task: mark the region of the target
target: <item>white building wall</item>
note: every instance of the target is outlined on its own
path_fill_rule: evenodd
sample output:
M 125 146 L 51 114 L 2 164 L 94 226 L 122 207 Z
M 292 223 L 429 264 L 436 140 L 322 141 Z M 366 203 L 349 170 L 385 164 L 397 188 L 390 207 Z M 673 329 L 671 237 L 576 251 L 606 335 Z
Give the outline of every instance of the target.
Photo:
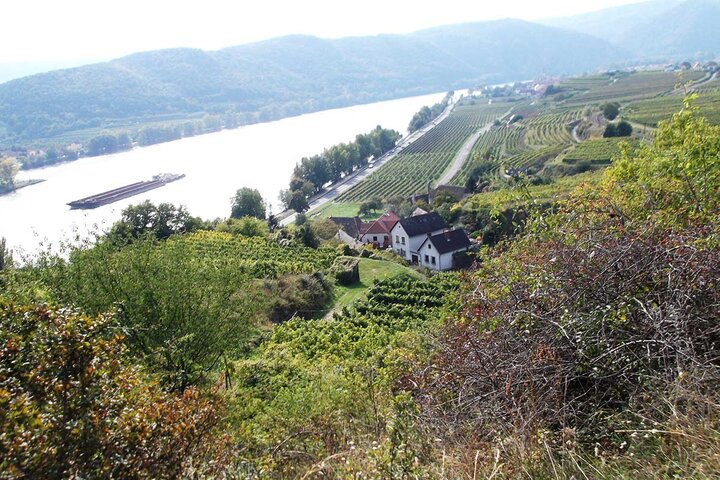
M 409 238 L 402 225 L 398 222 L 391 231 L 391 241 L 392 247 L 394 252 L 404 258 L 404 259 L 409 261 L 411 259 L 410 254 L 410 249 Z

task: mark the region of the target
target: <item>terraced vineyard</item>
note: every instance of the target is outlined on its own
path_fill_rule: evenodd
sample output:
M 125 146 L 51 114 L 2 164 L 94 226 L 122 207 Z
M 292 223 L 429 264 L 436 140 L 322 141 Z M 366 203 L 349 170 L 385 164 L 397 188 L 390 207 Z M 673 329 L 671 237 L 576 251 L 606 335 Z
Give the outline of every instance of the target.
M 426 191 L 428 183 L 440 178 L 464 142 L 478 130 L 506 112 L 511 106 L 506 103 L 483 104 L 464 102 L 456 107 L 450 116 L 441 122 L 428 133 L 416 141 L 363 181 L 338 197 L 338 202 L 351 202 L 362 201 L 372 197 L 387 198 L 400 195 L 405 196 Z
M 620 144 L 627 141 L 632 146 L 637 146 L 639 142 L 630 140 L 626 138 L 605 138 L 599 139 L 587 140 L 577 145 L 565 154 L 562 158 L 563 163 L 571 164 L 575 164 L 586 161 L 598 165 L 611 163 L 612 159 L 616 157 L 620 154 Z
M 660 97 L 633 103 L 626 108 L 628 118 L 633 121 L 647 126 L 656 127 L 659 121 L 667 119 L 681 108 L 683 103 L 683 98 L 679 95 Z M 706 117 L 712 124 L 720 124 L 720 91 L 711 87 L 707 87 L 700 90 L 695 105 L 699 107 L 702 115 Z
M 467 100 L 447 119 L 372 175 L 336 199 L 339 204 L 358 204 L 372 197 L 408 196 L 426 191 L 428 184 L 440 178 L 466 139 L 481 126 L 513 107 L 512 113 L 524 117 L 515 123 L 495 126 L 477 140 L 470 157 L 449 183 L 458 186 L 465 186 L 473 170 L 482 164 L 482 181 L 494 188 L 503 188 L 507 179 L 505 169 L 516 169 L 532 175 L 543 174 L 548 178 L 557 178 L 606 165 L 619 153 L 618 143 L 623 140 L 598 138 L 604 130 L 605 122 L 598 108 L 604 102 L 618 102 L 622 104 L 621 117 L 643 125 L 653 126 L 681 108 L 684 89 L 678 88 L 681 83 L 701 80 L 696 89 L 701 95 L 696 103 L 711 121 L 720 125 L 720 79 L 707 80 L 707 73 L 700 71 L 684 71 L 680 73 L 654 71 L 630 73 L 625 72 L 568 79 L 560 83 L 560 95 L 535 96 L 503 103 L 486 104 L 484 100 Z M 584 136 L 590 135 L 594 139 L 578 142 L 573 135 L 573 127 L 582 121 Z M 636 135 L 642 137 L 642 128 L 635 125 Z
M 577 94 L 565 102 L 568 105 L 596 104 L 611 101 L 626 101 L 650 98 L 672 90 L 679 84 L 700 79 L 704 76 L 704 72 L 688 71 L 679 76 L 672 72 L 640 72 L 612 81 L 605 85 L 591 86 L 587 91 Z M 567 86 L 567 82 L 560 85 Z

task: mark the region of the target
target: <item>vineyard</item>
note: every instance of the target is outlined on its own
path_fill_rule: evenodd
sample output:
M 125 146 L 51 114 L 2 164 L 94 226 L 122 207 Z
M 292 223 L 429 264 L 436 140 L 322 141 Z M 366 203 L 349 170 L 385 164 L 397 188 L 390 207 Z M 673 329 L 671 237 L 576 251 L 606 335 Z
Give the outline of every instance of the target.
M 669 119 L 673 113 L 679 111 L 683 104 L 683 98 L 679 95 L 665 96 L 632 103 L 627 108 L 627 115 L 630 120 L 647 126 L 656 127 L 660 121 Z M 707 118 L 712 124 L 720 124 L 720 91 L 710 87 L 706 87 L 698 90 L 698 97 L 695 105 L 699 107 L 701 114 Z
M 620 154 L 620 144 L 629 142 L 627 139 L 617 138 L 606 138 L 602 139 L 596 139 L 585 141 L 574 147 L 561 158 L 563 162 L 569 164 L 576 164 L 582 162 L 587 162 L 598 165 L 609 164 L 616 157 Z M 630 147 L 638 145 L 636 140 L 629 143 Z
M 169 238 L 163 248 L 191 251 L 195 260 L 203 262 L 213 262 L 217 268 L 233 268 L 254 278 L 273 278 L 280 275 L 291 274 L 311 273 L 328 269 L 339 254 L 335 249 L 328 247 L 313 249 L 287 241 L 283 244 L 261 237 L 249 237 L 218 232 L 202 231 L 197 233 Z
M 507 103 L 481 104 L 469 100 L 456 106 L 451 115 L 409 146 L 362 182 L 338 197 L 338 202 L 357 202 L 373 197 L 389 198 L 395 196 L 407 196 L 426 191 L 428 183 L 438 179 L 449 165 L 464 142 L 478 130 L 503 114 L 510 108 Z
M 483 188 L 504 188 L 509 180 L 505 170 L 513 170 L 531 175 L 541 174 L 546 179 L 572 175 L 610 163 L 612 158 L 619 153 L 619 140 L 601 138 L 606 122 L 598 107 L 607 102 L 623 103 L 619 117 L 635 122 L 636 137 L 645 137 L 643 126 L 652 127 L 681 108 L 684 89 L 680 85 L 700 80 L 695 90 L 699 95 L 696 104 L 712 123 L 720 124 L 720 80 L 709 80 L 704 71 L 669 72 L 651 71 L 646 72 L 619 72 L 566 79 L 559 83 L 559 94 L 507 100 L 493 99 L 493 104 L 474 97 L 463 99 L 450 116 L 363 181 L 338 197 L 334 205 L 356 205 L 373 197 L 388 198 L 423 193 L 445 172 L 465 141 L 482 126 L 493 121 L 510 109 L 516 117 L 512 122 L 505 121 L 492 127 L 476 141 L 469 158 L 449 183 L 456 186 L 476 185 L 475 180 L 482 176 Z M 577 125 L 582 126 L 583 138 L 590 136 L 590 140 L 580 141 L 572 132 Z
M 566 101 L 566 105 L 598 104 L 609 101 L 628 101 L 649 98 L 671 91 L 680 84 L 690 81 L 698 80 L 704 76 L 704 72 L 688 71 L 679 75 L 673 72 L 640 72 L 612 80 L 608 84 L 602 85 L 589 84 L 589 89 L 579 93 Z M 576 81 L 568 83 L 575 88 L 580 88 Z M 560 86 L 565 87 L 568 81 Z
M 581 118 L 581 111 L 576 109 L 567 109 L 560 111 L 537 114 L 532 114 L 534 106 L 519 105 L 517 110 L 525 112 L 530 117 L 510 126 L 495 127 L 480 138 L 474 147 L 471 158 L 452 180 L 451 184 L 459 186 L 465 185 L 472 170 L 487 157 L 496 165 L 491 172 L 498 178 L 502 174 L 501 167 L 521 169 L 526 168 L 533 173 L 540 171 L 545 163 L 553 159 L 566 148 L 575 143 L 571 133 L 571 124 Z
M 447 307 L 459 286 L 459 280 L 456 274 L 444 273 L 426 280 L 405 274 L 377 282 L 369 291 L 366 298 L 362 299 L 334 314 L 332 319 L 316 320 L 299 319 L 290 321 L 274 329 L 268 346 L 283 345 L 285 349 L 312 361 L 318 354 L 334 356 L 338 358 L 369 358 L 388 345 L 394 335 L 400 332 L 419 327 L 431 320 L 438 318 L 440 310 Z

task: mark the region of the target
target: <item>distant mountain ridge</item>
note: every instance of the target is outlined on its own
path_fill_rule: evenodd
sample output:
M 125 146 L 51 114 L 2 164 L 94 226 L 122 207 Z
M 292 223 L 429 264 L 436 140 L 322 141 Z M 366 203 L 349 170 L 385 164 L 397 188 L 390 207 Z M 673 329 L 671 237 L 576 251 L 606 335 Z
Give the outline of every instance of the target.
M 472 86 L 482 82 L 492 83 L 534 77 L 540 75 L 580 73 L 621 62 L 628 53 L 594 37 L 517 20 L 503 20 L 434 28 L 405 35 L 385 35 L 328 40 L 307 36 L 288 36 L 211 52 L 193 49 L 169 49 L 135 54 L 108 62 L 35 75 L 0 84 L 0 143 L 5 144 L 41 139 L 84 129 L 116 128 L 144 122 L 178 119 L 207 114 L 233 114 L 243 123 L 267 120 L 324 109 Z
M 720 55 L 720 0 L 652 0 L 644 2 L 620 6 L 575 16 L 545 20 L 540 22 L 546 25 L 595 36 L 606 40 L 631 52 L 633 59 L 665 61 L 687 59 L 707 59 Z

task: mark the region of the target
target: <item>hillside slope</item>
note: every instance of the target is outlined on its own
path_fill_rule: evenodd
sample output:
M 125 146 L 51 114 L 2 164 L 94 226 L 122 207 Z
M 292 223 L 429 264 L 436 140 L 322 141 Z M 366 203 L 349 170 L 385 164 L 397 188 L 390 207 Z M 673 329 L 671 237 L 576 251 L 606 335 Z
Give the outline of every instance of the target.
M 652 0 L 645 2 L 615 7 L 576 16 L 544 20 L 543 24 L 595 36 L 607 40 L 615 45 L 630 50 L 637 60 L 654 60 L 663 61 L 699 58 L 711 58 L 720 53 L 720 30 L 716 27 L 720 19 L 720 0 Z
M 44 138 L 88 128 L 104 128 L 208 114 L 235 114 L 240 122 L 262 121 L 322 109 L 470 86 L 477 83 L 516 80 L 543 74 L 578 73 L 623 60 L 624 51 L 596 38 L 515 20 L 503 20 L 430 29 L 407 35 L 386 35 L 328 40 L 305 36 L 290 36 L 211 52 L 192 49 L 174 49 L 139 53 L 108 62 L 46 73 L 11 81 L 0 85 L 0 144 Z

